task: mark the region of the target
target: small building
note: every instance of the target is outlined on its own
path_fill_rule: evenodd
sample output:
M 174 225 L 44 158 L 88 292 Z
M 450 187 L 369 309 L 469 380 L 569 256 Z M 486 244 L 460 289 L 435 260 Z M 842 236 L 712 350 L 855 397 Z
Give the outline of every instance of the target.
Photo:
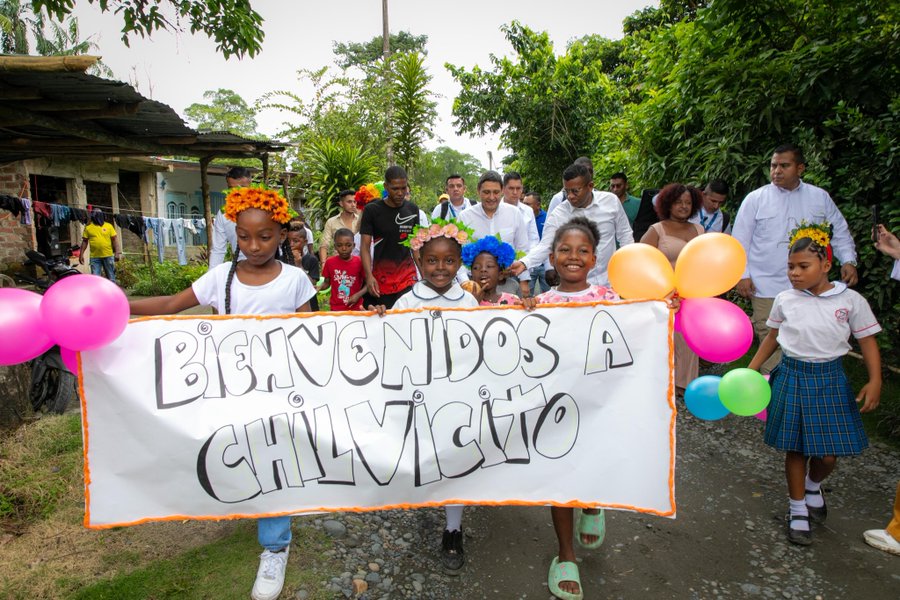
M 261 161 L 264 180 L 268 171 L 268 153 L 284 151 L 284 146 L 272 141 L 248 139 L 225 132 L 202 133 L 189 128 L 171 107 L 142 96 L 130 85 L 85 74 L 85 70 L 99 58 L 87 56 L 36 57 L 30 56 L 0 56 L 0 274 L 22 266 L 25 251 L 35 249 L 49 255 L 63 255 L 69 247 L 80 244 L 88 206 L 98 207 L 114 217 L 125 254 L 143 257 L 151 255 L 139 230 L 146 217 L 171 223 L 172 219 L 189 219 L 199 232 L 185 237 L 189 255 L 198 253 L 206 243 L 213 216 L 221 204 L 225 167 L 213 165 L 213 158 L 255 158 Z M 0 425 L 12 415 L 21 414 L 28 402 L 30 375 L 26 366 L 0 367 Z M 166 235 L 165 257 L 175 257 L 175 240 Z M 197 163 L 159 158 L 170 156 L 197 157 Z M 34 215 L 37 207 L 46 213 Z

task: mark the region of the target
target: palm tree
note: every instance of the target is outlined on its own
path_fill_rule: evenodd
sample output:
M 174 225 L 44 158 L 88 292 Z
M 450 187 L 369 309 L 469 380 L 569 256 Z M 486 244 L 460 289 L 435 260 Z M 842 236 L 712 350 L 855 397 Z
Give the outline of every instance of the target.
M 34 25 L 34 21 L 29 4 L 24 4 L 19 0 L 0 0 L 0 41 L 0 53 L 9 54 L 29 54 L 28 33 L 29 29 Z
M 77 17 L 69 16 L 61 23 L 51 20 L 49 24 L 49 32 L 43 15 L 39 13 L 34 20 L 33 32 L 36 40 L 36 49 L 39 55 L 50 56 L 80 55 L 100 51 L 99 47 L 93 40 L 93 35 L 81 41 Z M 98 61 L 87 70 L 91 74 L 106 77 L 115 77 L 112 71 L 103 61 Z
M 62 23 L 47 19 L 42 12 L 34 13 L 30 3 L 19 0 L 0 0 L 0 53 L 9 54 L 30 54 L 29 33 L 34 38 L 36 54 L 47 56 L 76 55 L 99 52 L 99 48 L 90 35 L 86 40 L 81 40 L 77 17 L 69 16 Z M 107 77 L 114 77 L 112 70 L 100 60 L 89 69 L 90 74 Z

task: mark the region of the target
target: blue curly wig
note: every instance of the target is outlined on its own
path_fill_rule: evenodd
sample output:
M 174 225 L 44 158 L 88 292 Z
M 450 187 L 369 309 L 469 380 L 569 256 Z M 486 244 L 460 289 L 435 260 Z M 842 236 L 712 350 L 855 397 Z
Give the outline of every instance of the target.
M 516 253 L 513 247 L 509 244 L 500 240 L 499 236 L 488 236 L 480 239 L 476 242 L 465 245 L 462 249 L 462 261 L 466 266 L 470 268 L 479 254 L 486 252 L 494 256 L 498 264 L 501 269 L 506 269 L 513 263 L 516 258 Z

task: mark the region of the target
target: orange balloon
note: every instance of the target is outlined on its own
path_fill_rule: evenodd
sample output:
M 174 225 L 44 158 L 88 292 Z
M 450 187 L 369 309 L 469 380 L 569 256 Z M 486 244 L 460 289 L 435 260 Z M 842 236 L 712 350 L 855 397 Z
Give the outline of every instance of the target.
M 731 236 L 721 233 L 709 233 L 698 236 L 687 243 L 678 256 L 675 269 L 675 279 L 679 296 L 686 298 L 714 297 L 724 293 L 732 288 L 740 281 L 746 267 L 747 259 L 745 250 L 737 240 Z
M 608 265 L 608 274 L 611 287 L 623 298 L 631 299 L 636 298 L 661 299 L 668 295 L 675 287 L 675 277 L 670 262 L 658 248 L 644 243 L 635 243 L 623 246 L 614 253 Z

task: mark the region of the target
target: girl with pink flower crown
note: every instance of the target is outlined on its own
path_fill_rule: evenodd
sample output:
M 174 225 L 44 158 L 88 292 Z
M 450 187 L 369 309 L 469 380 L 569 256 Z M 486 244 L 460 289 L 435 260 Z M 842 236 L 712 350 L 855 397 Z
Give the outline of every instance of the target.
M 455 279 L 462 263 L 461 256 L 463 246 L 469 242 L 473 230 L 454 220 L 435 219 L 433 224 L 425 227 L 417 226 L 404 244 L 419 254 L 419 264 L 422 280 L 414 284 L 411 290 L 398 298 L 392 309 L 464 307 L 478 307 L 478 301 L 473 295 L 463 289 Z M 463 550 L 463 535 L 461 527 L 463 505 L 445 506 L 446 527 L 443 533 L 441 561 L 446 573 L 453 575 L 458 574 L 465 562 Z M 386 310 L 383 305 L 368 307 L 383 316 Z

